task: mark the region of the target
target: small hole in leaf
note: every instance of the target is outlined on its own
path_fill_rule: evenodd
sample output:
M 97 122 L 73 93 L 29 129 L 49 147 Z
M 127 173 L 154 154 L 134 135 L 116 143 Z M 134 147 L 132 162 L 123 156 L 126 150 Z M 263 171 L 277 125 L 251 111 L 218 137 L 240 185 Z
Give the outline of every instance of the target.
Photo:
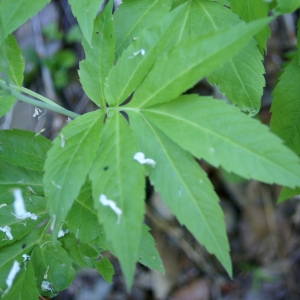
M 22 248 L 23 250 L 26 246 L 25 242 L 23 245 L 22 243 Z
M 104 171 L 108 170 L 108 168 L 110 167 L 106 166 L 102 169 L 104 169 Z
M 96 34 L 99 34 L 98 30 L 97 32 L 96 30 Z

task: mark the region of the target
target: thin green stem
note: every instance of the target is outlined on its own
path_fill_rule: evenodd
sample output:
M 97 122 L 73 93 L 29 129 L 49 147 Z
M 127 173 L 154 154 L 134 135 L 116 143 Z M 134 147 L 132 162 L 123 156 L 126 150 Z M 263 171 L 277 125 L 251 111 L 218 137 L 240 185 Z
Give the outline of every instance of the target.
M 63 108 L 56 104 L 50 100 L 42 96 L 35 93 L 24 88 L 17 87 L 12 85 L 8 85 L 8 84 L 1 80 L 0 81 L 0 89 L 1 89 L 7 92 L 7 94 L 12 96 L 21 101 L 32 105 L 37 107 L 42 108 L 56 112 L 67 116 L 72 118 L 76 118 L 80 116 L 80 115 Z M 43 101 L 39 101 L 20 93 L 20 92 L 16 91 L 16 89 L 42 100 Z

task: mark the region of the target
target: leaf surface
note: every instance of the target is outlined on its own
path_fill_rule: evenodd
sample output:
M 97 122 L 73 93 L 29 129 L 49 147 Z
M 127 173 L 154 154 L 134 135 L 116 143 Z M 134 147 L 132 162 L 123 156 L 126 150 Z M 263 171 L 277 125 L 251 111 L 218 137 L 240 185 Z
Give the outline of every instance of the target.
M 112 16 L 112 7 L 113 1 L 109 1 L 109 2 L 104 9 L 96 19 L 94 23 L 94 27 L 91 33 L 91 45 L 83 38 L 82 44 L 84 48 L 86 59 L 80 62 L 80 68 L 79 72 L 80 80 L 84 90 L 88 96 L 94 103 L 103 108 L 106 108 L 106 101 L 104 93 L 104 86 L 105 78 L 107 77 L 109 69 L 114 65 L 114 49 L 115 45 L 114 34 L 114 28 Z
M 300 188 L 290 189 L 292 188 L 283 187 L 281 191 L 277 200 L 277 203 L 280 203 L 295 196 L 300 195 Z
M 251 178 L 268 183 L 275 183 L 291 187 L 299 186 L 300 170 L 299 159 L 294 153 L 284 146 L 279 138 L 268 131 L 268 128 L 257 121 L 246 116 L 233 107 L 220 100 L 214 100 L 209 97 L 200 97 L 197 95 L 186 95 L 168 103 L 147 109 L 143 110 L 143 114 L 153 123 L 173 140 L 186 150 L 191 152 L 194 156 L 204 159 L 214 166 L 221 166 L 229 172 L 233 172 L 245 178 Z
M 253 115 L 259 111 L 262 93 L 265 82 L 263 75 L 264 69 L 262 62 L 263 57 L 258 48 L 255 39 L 251 38 L 249 43 L 245 46 L 226 62 L 222 64 L 211 73 L 207 77 L 211 84 L 216 84 L 220 90 L 232 104 L 238 106 L 241 110 L 249 112 Z M 237 16 L 229 9 L 215 2 L 204 0 L 191 0 L 187 18 L 182 19 L 182 32 L 181 39 L 185 40 L 189 38 L 194 38 L 202 34 L 206 34 L 219 31 L 230 26 L 234 26 L 242 23 Z
M 38 299 L 39 294 L 36 285 L 34 270 L 31 262 L 29 261 L 26 265 L 26 270 L 21 270 L 19 274 L 18 273 L 13 283 L 11 288 L 9 291 L 3 298 L 4 299 L 24 300 L 25 299 Z
M 170 9 L 172 4 L 172 0 L 124 0 L 122 4 L 118 6 L 116 13 L 114 15 L 115 25 L 116 47 L 115 51 L 117 58 L 122 54 L 123 50 L 127 48 L 132 41 L 133 38 L 137 36 L 142 29 L 149 27 L 159 21 L 162 17 L 168 13 Z M 123 20 L 126 19 L 126 22 Z
M 114 274 L 114 270 L 113 266 L 109 260 L 105 257 L 103 255 L 100 261 L 95 263 L 97 270 L 102 276 L 107 283 L 111 283 L 112 282 L 112 278 Z
M 284 14 L 293 12 L 298 8 L 300 7 L 300 0 L 275 0 L 277 1 L 277 5 L 275 8 L 275 12 L 279 13 L 280 14 Z
M 123 116 L 115 111 L 108 112 L 100 148 L 93 164 L 90 174 L 92 185 L 94 204 L 98 214 L 99 221 L 103 226 L 106 238 L 111 243 L 115 253 L 119 260 L 126 280 L 126 284 L 129 289 L 134 274 L 135 264 L 138 256 L 138 252 L 144 209 L 144 185 L 145 185 L 142 166 L 132 158 L 138 150 L 135 138 L 130 129 Z M 107 203 L 103 202 L 103 197 L 111 201 Z M 117 212 L 121 209 L 121 213 Z
M 43 166 L 46 158 L 46 154 L 50 147 L 50 141 L 45 138 L 41 135 L 37 136 L 33 132 L 16 129 L 11 130 L 6 130 L 0 131 L 0 158 L 16 165 L 32 170 L 43 171 Z
M 131 101 L 127 106 L 134 107 L 148 107 L 158 103 L 170 101 L 192 86 L 202 77 L 210 74 L 216 68 L 233 56 L 244 46 L 248 43 L 252 36 L 270 21 L 265 19 L 252 22 L 246 25 L 242 24 L 237 25 L 229 29 L 220 31 L 203 36 L 188 39 L 183 41 L 173 50 L 162 56 L 158 63 L 153 66 L 146 78 L 136 91 Z
M 150 228 L 146 225 L 144 223 L 142 230 L 139 252 L 139 262 L 144 265 L 150 268 L 158 271 L 164 274 L 164 268 L 161 260 L 157 250 L 155 246 L 155 242 L 153 237 L 152 236 L 149 231 Z
M 229 252 L 229 246 L 226 234 L 222 211 L 218 203 L 218 198 L 214 191 L 212 186 L 205 173 L 195 161 L 191 155 L 173 142 L 159 130 L 150 123 L 141 115 L 134 112 L 129 112 L 130 123 L 137 137 L 140 149 L 145 155 L 148 158 L 154 159 L 157 164 L 150 175 L 150 179 L 155 188 L 155 190 L 161 194 L 163 200 L 177 218 L 196 238 L 210 253 L 214 254 L 224 267 L 230 276 L 232 273 Z
M 82 188 L 79 195 L 75 200 L 66 218 L 65 222 L 68 227 L 73 234 L 83 243 L 87 243 L 92 241 L 102 234 L 103 229 L 98 222 L 97 213 L 94 208 L 93 203 L 91 187 L 89 183 L 86 183 Z
M 296 53 L 291 62 L 287 65 L 278 82 L 273 92 L 273 99 L 271 109 L 272 114 L 270 123 L 272 131 L 282 138 L 285 142 L 287 146 L 291 148 L 296 153 L 300 156 L 300 109 L 299 111 L 300 103 L 300 66 L 298 63 L 298 53 Z
M 236 0 L 230 0 L 230 7 L 234 13 L 236 13 L 240 18 L 246 22 L 248 22 L 262 18 L 267 17 L 269 9 L 267 1 L 257 0 L 246 0 L 242 1 Z M 264 27 L 260 32 L 255 35 L 255 37 L 258 42 L 259 47 L 262 53 L 266 50 L 266 40 L 270 35 L 270 31 L 268 27 Z
M 36 279 L 36 283 L 38 288 L 41 295 L 45 296 L 52 297 L 58 294 L 58 292 L 64 289 L 69 286 L 74 277 L 75 271 L 72 266 L 73 261 L 67 254 L 65 250 L 61 246 L 58 242 L 55 247 L 53 244 L 51 235 L 46 235 L 39 240 L 37 245 L 34 249 L 31 257 L 31 261 L 34 267 Z M 49 290 L 43 289 L 42 285 L 44 281 L 49 282 Z
M 45 174 L 43 179 L 45 186 L 45 193 L 48 199 L 48 206 L 51 216 L 55 215 L 56 220 L 53 233 L 53 237 L 55 238 L 61 225 L 72 205 L 86 179 L 87 174 L 91 166 L 94 157 L 99 146 L 101 135 L 103 116 L 103 112 L 99 110 L 85 114 L 75 119 L 66 125 L 55 139 L 53 145 L 48 154 L 45 164 Z
M 92 34 L 93 30 L 94 20 L 100 7 L 102 0 L 69 0 L 69 3 L 71 7 L 73 15 L 76 17 L 83 35 L 90 46 L 92 46 Z
M 122 53 L 122 55 L 117 62 L 116 66 L 111 69 L 105 83 L 105 95 L 110 106 L 114 106 L 119 105 L 127 99 L 130 95 L 142 81 L 157 58 L 167 51 L 179 41 L 181 30 L 181 19 L 185 18 L 188 3 L 166 15 L 159 24 L 156 25 L 144 30 L 137 36 L 135 41 Z M 145 53 L 141 53 L 142 49 Z
M 3 34 L 5 39 L 9 33 L 10 34 L 24 23 L 30 18 L 31 18 L 48 3 L 51 1 L 49 0 L 38 0 L 40 1 L 32 0 L 13 0 L 15 1 L 7 0 L 0 0 L 0 19 L 2 23 L 3 29 Z
M 18 46 L 16 39 L 12 35 L 8 35 L 3 43 L 0 44 L 0 71 L 7 79 L 15 84 L 20 86 L 23 81 L 23 75 L 25 66 L 25 62 L 21 50 Z M 15 101 L 14 97 L 5 94 L 0 96 L 0 116 L 6 114 L 11 108 Z M 0 11 L 1 9 L 1 1 L 0 3 Z

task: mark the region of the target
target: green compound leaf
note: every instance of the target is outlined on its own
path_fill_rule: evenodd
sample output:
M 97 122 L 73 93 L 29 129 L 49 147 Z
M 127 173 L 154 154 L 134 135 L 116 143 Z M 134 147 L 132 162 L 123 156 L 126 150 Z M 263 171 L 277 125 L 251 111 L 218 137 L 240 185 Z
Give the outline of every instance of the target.
M 32 264 L 29 260 L 26 264 L 26 269 L 22 266 L 20 271 L 13 282 L 12 286 L 8 292 L 3 298 L 4 299 L 10 300 L 12 299 L 16 300 L 33 299 L 38 299 L 39 294 L 36 285 L 36 283 L 34 271 Z
M 277 5 L 275 8 L 275 12 L 279 14 L 284 14 L 293 12 L 298 8 L 300 7 L 300 0 L 275 0 L 277 1 Z
M 105 257 L 103 255 L 100 261 L 95 263 L 97 270 L 102 277 L 103 277 L 106 282 L 110 284 L 112 281 L 113 276 L 114 274 L 114 270 L 113 266 L 109 260 Z
M 71 7 L 73 15 L 77 18 L 78 23 L 80 27 L 84 37 L 89 45 L 92 46 L 92 34 L 93 30 L 94 20 L 100 7 L 102 0 L 69 0 L 69 3 Z
M 91 244 L 86 244 L 76 238 L 73 234 L 69 233 L 68 233 L 63 237 L 61 238 L 61 242 L 63 247 L 76 264 L 82 268 L 92 268 L 95 266 L 95 262 L 99 255 L 99 251 Z
M 52 297 L 58 294 L 58 292 L 64 289 L 69 286 L 74 277 L 75 271 L 72 266 L 73 260 L 67 255 L 66 251 L 62 248 L 60 243 L 58 241 L 54 247 L 51 235 L 46 235 L 39 240 L 38 243 L 34 249 L 31 257 L 31 261 L 34 267 L 36 278 L 36 283 L 39 290 L 40 295 L 50 297 Z
M 296 153 L 300 156 L 300 109 L 299 111 L 300 103 L 300 66 L 298 63 L 298 54 L 297 52 L 290 63 L 289 63 L 280 77 L 278 82 L 273 92 L 273 99 L 271 109 L 272 114 L 270 123 L 272 131 L 282 138 L 285 142 L 287 146 L 291 148 Z
M 116 47 L 116 56 L 117 58 L 122 54 L 123 50 L 127 48 L 135 37 L 137 36 L 142 29 L 149 27 L 158 22 L 162 17 L 168 13 L 170 9 L 172 4 L 172 0 L 124 0 L 122 4 L 118 8 L 114 15 L 115 25 Z
M 218 203 L 218 198 L 214 191 L 212 186 L 205 173 L 195 161 L 191 155 L 173 142 L 159 130 L 150 123 L 141 115 L 130 111 L 129 116 L 131 125 L 138 140 L 140 150 L 144 153 L 146 157 L 154 160 L 156 165 L 150 176 L 151 183 L 154 184 L 155 190 L 161 194 L 163 200 L 180 222 L 185 225 L 201 244 L 205 246 L 208 251 L 216 256 L 231 277 L 232 271 L 231 262 L 229 254 L 229 246 L 226 234 L 222 211 Z
M 42 196 L 44 192 L 43 182 L 42 181 L 43 173 L 38 171 L 32 170 L 12 164 L 0 158 L 0 204 L 13 202 L 13 196 L 12 191 L 16 188 L 20 188 L 24 194 L 32 195 L 31 194 Z
M 43 171 L 43 166 L 46 158 L 46 154 L 50 147 L 50 141 L 45 138 L 41 135 L 37 136 L 33 132 L 16 129 L 12 130 L 6 130 L 0 131 L 0 158 L 9 162 L 16 165 L 32 170 Z
M 164 274 L 164 268 L 161 260 L 157 251 L 155 247 L 155 243 L 154 239 L 150 233 L 149 230 L 150 229 L 147 225 L 143 224 L 145 225 L 142 228 L 142 232 L 141 236 L 139 252 L 139 262 L 145 266 L 158 271 Z
M 113 1 L 111 0 L 97 18 L 96 18 L 93 31 L 91 32 L 92 36 L 91 47 L 83 38 L 82 44 L 84 48 L 86 59 L 80 62 L 80 68 L 79 72 L 80 80 L 84 90 L 88 96 L 94 103 L 103 108 L 106 106 L 106 102 L 104 92 L 104 86 L 105 78 L 107 77 L 109 69 L 114 65 L 114 49 L 115 45 L 114 36 L 114 29 L 112 15 L 112 7 Z
M 240 18 L 246 22 L 248 22 L 259 19 L 264 18 L 268 16 L 269 6 L 267 1 L 257 0 L 246 0 L 242 1 L 236 0 L 230 0 L 230 7 L 234 13 L 236 13 Z M 255 37 L 258 42 L 259 47 L 262 53 L 266 50 L 266 40 L 270 35 L 270 31 L 268 27 L 264 27 L 260 32 L 255 35 Z
M 234 56 L 228 59 L 228 61 L 220 65 L 207 77 L 211 84 L 216 84 L 220 90 L 228 99 L 231 103 L 237 106 L 242 110 L 254 115 L 259 111 L 263 89 L 265 82 L 263 75 L 264 69 L 262 62 L 262 55 L 257 47 L 255 39 L 251 38 L 249 43 L 245 46 Z M 214 2 L 203 0 L 194 0 L 189 1 L 190 5 L 187 18 L 182 18 L 182 34 L 181 39 L 185 40 L 192 37 L 193 38 L 202 34 L 207 34 L 211 32 L 217 32 L 229 26 L 234 26 L 242 23 L 234 13 L 229 9 Z
M 45 174 L 43 179 L 45 186 L 45 193 L 48 199 L 48 206 L 50 214 L 56 219 L 52 238 L 56 238 L 61 224 L 65 218 L 86 179 L 87 175 L 100 142 L 103 119 L 103 112 L 99 110 L 85 114 L 77 118 L 64 127 L 60 133 L 53 142 L 53 145 L 48 154 L 45 164 Z
M 99 221 L 103 226 L 104 232 L 108 241 L 112 246 L 114 251 L 120 262 L 126 281 L 128 289 L 131 285 L 134 273 L 135 265 L 138 255 L 139 244 L 141 232 L 144 209 L 144 184 L 143 167 L 136 161 L 132 158 L 138 150 L 135 138 L 124 118 L 121 114 L 111 110 L 108 112 L 106 122 L 103 129 L 103 136 L 98 153 L 93 163 L 90 175 L 92 185 L 94 204 L 98 214 Z
M 4 74 L 8 80 L 15 84 L 20 86 L 23 81 L 23 75 L 25 66 L 25 62 L 23 57 L 22 52 L 18 46 L 17 42 L 12 35 L 8 35 L 4 42 L 0 44 L 0 73 Z M 0 96 L 0 116 L 6 114 L 11 108 L 15 101 L 14 97 L 5 94 Z M 0 6 L 1 8 L 1 1 Z
M 143 30 L 136 38 L 136 39 L 122 54 L 122 55 L 117 62 L 116 66 L 111 69 L 105 84 L 105 94 L 109 105 L 114 106 L 119 105 L 127 99 L 130 95 L 142 81 L 157 58 L 167 51 L 178 42 L 181 32 L 181 21 L 184 17 L 186 13 L 187 4 L 186 4 L 166 15 L 160 23 L 148 29 Z
M 208 75 L 221 64 L 225 62 L 236 54 L 241 48 L 247 44 L 253 35 L 268 23 L 271 19 L 265 19 L 246 24 L 240 24 L 228 29 L 193 38 L 187 39 L 180 42 L 176 48 L 162 56 L 158 63 L 153 66 L 148 75 L 136 91 L 131 101 L 127 106 L 134 107 L 148 107 L 158 103 L 170 101 L 192 86 L 202 77 Z
M 293 189 L 285 187 L 281 189 L 281 191 L 277 200 L 277 203 L 280 203 L 295 196 L 296 196 L 300 195 L 300 188 Z
M 5 38 L 24 23 L 30 18 L 31 18 L 48 3 L 51 1 L 49 0 L 38 0 L 40 1 L 32 0 L 13 0 L 15 1 L 7 0 L 0 0 L 0 19 L 2 23 L 3 29 L 4 38 Z
M 298 158 L 294 153 L 284 146 L 279 138 L 268 131 L 268 128 L 257 121 L 246 116 L 233 107 L 220 100 L 215 100 L 209 97 L 200 97 L 196 95 L 187 95 L 165 104 L 143 110 L 143 114 L 160 129 L 183 148 L 199 158 L 203 158 L 211 164 L 215 166 L 221 166 L 226 170 L 237 174 L 245 178 L 251 178 L 268 183 L 275 183 L 286 186 L 291 187 L 299 186 L 300 178 L 300 167 Z
M 86 183 L 82 188 L 79 195 L 75 200 L 66 218 L 65 223 L 70 230 L 81 242 L 86 243 L 91 242 L 101 235 L 103 230 L 102 229 L 98 222 L 97 214 L 93 206 L 92 193 L 90 184 Z

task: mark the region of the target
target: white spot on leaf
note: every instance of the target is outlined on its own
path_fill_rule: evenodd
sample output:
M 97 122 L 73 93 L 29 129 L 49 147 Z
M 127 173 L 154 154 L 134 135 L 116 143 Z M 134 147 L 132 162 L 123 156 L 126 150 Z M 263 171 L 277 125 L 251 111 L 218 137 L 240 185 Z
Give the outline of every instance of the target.
M 100 203 L 104 206 L 108 206 L 116 213 L 118 217 L 117 224 L 121 223 L 120 222 L 121 216 L 123 212 L 122 211 L 119 207 L 117 207 L 116 203 L 112 200 L 107 199 L 107 197 L 103 194 L 101 194 L 99 199 Z
M 61 138 L 60 142 L 61 148 L 64 148 L 65 144 L 65 138 L 63 134 L 60 134 L 60 140 Z
M 18 261 L 14 261 L 13 265 L 7 277 L 6 281 L 7 287 L 5 291 L 4 290 L 4 294 L 7 294 L 10 289 L 15 278 L 17 274 L 20 270 L 20 265 Z
M 144 153 L 140 152 L 136 152 L 133 158 L 133 159 L 137 161 L 142 164 L 148 164 L 152 166 L 153 167 L 155 167 L 156 163 L 153 159 L 149 158 L 145 158 L 145 157 Z
M 133 58 L 138 55 L 141 54 L 143 56 L 144 56 L 146 52 L 143 48 L 137 51 L 138 52 L 133 52 L 133 56 L 128 57 L 130 58 Z
M 13 237 L 11 233 L 11 228 L 8 226 L 3 226 L 5 227 L 0 227 L 0 231 L 4 232 L 9 240 L 13 240 Z
M 43 281 L 41 285 L 41 289 L 44 291 L 50 291 L 52 293 L 54 292 L 54 288 L 52 287 L 51 283 L 47 281 Z
M 0 205 L 0 209 L 8 205 L 5 203 L 4 203 Z
M 58 189 L 61 189 L 61 186 L 57 184 L 52 180 L 51 179 L 51 183 Z
M 24 254 L 22 255 L 23 259 L 23 262 L 25 270 L 26 270 L 27 263 L 30 259 L 30 256 L 26 254 Z
M 27 185 L 27 190 L 32 193 L 35 194 L 37 193 L 33 190 L 33 188 L 29 186 L 28 186 Z
M 40 108 L 36 107 L 35 106 L 33 117 L 39 116 L 39 115 L 42 111 Z
M 33 220 L 37 220 L 37 216 L 34 214 L 26 211 L 23 196 L 22 198 L 22 194 L 21 189 L 14 189 L 13 191 L 14 197 L 14 201 L 13 206 L 14 204 L 14 209 L 15 213 L 12 214 L 18 219 L 22 219 L 21 220 L 28 218 L 30 218 Z

